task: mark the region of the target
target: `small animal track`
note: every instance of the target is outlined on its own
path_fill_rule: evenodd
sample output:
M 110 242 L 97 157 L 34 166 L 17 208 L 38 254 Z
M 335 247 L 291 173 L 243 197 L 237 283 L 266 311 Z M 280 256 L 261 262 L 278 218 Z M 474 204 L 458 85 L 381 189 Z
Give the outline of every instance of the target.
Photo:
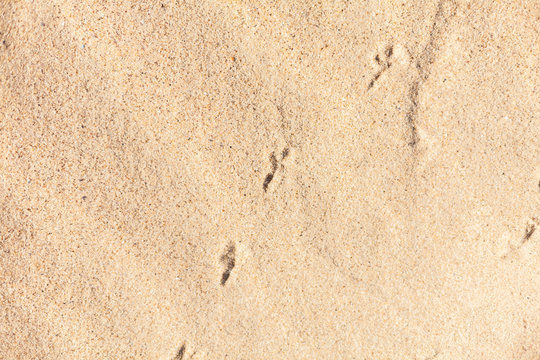
M 455 16 L 457 5 L 454 0 L 439 0 L 427 43 L 423 49 L 417 57 L 415 66 L 417 70 L 416 78 L 411 82 L 408 93 L 408 97 L 410 102 L 409 108 L 406 114 L 406 120 L 408 131 L 408 146 L 415 150 L 420 140 L 418 134 L 417 123 L 419 100 L 419 91 L 430 75 L 432 66 L 441 47 L 444 36 L 448 29 L 450 19 Z
M 192 353 L 189 356 L 186 353 L 186 346 L 185 342 L 184 342 L 177 352 L 176 354 L 172 360 L 183 360 L 184 358 L 186 359 L 192 359 L 193 357 L 196 353 L 196 351 Z M 188 356 L 188 357 L 185 358 L 185 356 Z
M 229 278 L 231 273 L 231 272 L 235 266 L 235 257 L 236 249 L 235 245 L 232 243 L 230 244 L 229 244 L 220 258 L 221 263 L 225 266 L 225 269 L 222 275 L 221 281 L 221 285 L 224 286 Z
M 184 358 L 185 350 L 186 350 L 185 343 L 184 342 L 180 348 L 173 359 L 174 360 L 182 360 Z
M 374 86 L 375 83 L 386 70 L 389 69 L 392 65 L 393 46 L 389 44 L 384 51 L 382 57 L 379 53 L 375 57 L 375 61 L 380 68 L 378 72 L 374 75 L 372 79 L 369 83 L 367 88 L 370 89 Z
M 438 351 L 437 349 L 434 354 L 424 359 L 425 360 L 433 360 L 438 357 L 438 356 L 440 353 L 439 349 Z
M 279 170 L 283 170 L 284 168 L 283 160 L 288 156 L 290 152 L 289 148 L 285 148 L 281 153 L 281 155 L 279 161 L 278 160 L 274 152 L 271 153 L 270 158 L 272 169 L 266 176 L 263 182 L 263 188 L 264 192 L 267 192 L 269 184 L 271 183 L 274 178 L 277 171 Z
M 270 183 L 273 179 L 278 167 L 278 163 L 275 155 L 273 151 L 270 156 L 270 160 L 272 167 L 272 171 L 267 174 L 263 183 L 263 190 L 266 192 Z
M 520 241 L 516 244 L 510 245 L 510 248 L 506 254 L 502 256 L 503 259 L 506 258 L 512 253 L 520 249 L 525 243 L 529 241 L 535 232 L 537 227 L 540 226 L 540 222 L 537 217 L 532 217 L 528 222 L 525 229 L 524 233 Z
M 533 221 L 527 224 L 527 225 L 524 236 L 523 236 L 521 244 L 522 244 L 529 240 L 535 231 L 538 223 L 538 219 L 534 218 L 533 217 Z

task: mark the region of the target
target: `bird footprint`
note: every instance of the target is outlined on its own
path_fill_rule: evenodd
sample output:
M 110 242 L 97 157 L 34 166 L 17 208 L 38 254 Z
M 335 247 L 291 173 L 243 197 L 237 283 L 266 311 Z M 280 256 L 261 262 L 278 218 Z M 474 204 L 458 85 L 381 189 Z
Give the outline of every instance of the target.
M 229 244 L 220 258 L 221 263 L 226 267 L 222 275 L 221 281 L 221 285 L 224 286 L 229 278 L 232 270 L 235 266 L 236 249 L 235 245 L 233 243 Z
M 384 72 L 392 66 L 392 57 L 394 53 L 393 45 L 388 45 L 382 54 L 377 53 L 374 59 L 379 69 L 368 84 L 368 90 L 372 88 L 376 82 Z
M 272 168 L 270 172 L 266 176 L 263 183 L 263 189 L 266 193 L 270 184 L 274 179 L 278 171 L 282 171 L 285 169 L 284 160 L 289 156 L 290 152 L 290 148 L 284 148 L 279 157 L 279 161 L 274 152 L 272 152 L 270 156 L 270 160 Z

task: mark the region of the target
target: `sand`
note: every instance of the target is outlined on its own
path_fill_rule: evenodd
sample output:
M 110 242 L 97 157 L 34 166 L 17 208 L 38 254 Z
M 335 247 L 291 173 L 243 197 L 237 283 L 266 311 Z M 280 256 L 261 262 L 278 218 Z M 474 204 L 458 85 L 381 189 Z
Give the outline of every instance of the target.
M 245 1 L 241 0 L 181 1 L 0 1 L 0 359 L 335 359 L 387 360 L 540 359 L 540 191 L 539 2 L 531 0 L 483 1 Z

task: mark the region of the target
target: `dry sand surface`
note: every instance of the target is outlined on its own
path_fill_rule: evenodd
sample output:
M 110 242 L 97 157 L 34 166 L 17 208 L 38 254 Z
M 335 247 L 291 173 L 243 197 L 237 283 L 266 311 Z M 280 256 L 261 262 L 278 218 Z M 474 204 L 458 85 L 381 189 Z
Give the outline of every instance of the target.
M 438 1 L 350 0 L 322 1 L 214 0 L 162 1 L 0 1 L 0 359 L 345 359 L 378 360 L 540 359 L 540 81 L 539 2 L 534 0 Z

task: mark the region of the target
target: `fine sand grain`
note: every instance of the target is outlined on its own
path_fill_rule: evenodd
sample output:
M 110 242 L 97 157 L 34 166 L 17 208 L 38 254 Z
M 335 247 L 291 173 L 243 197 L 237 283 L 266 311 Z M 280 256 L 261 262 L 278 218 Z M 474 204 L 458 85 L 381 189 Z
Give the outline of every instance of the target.
M 534 0 L 338 1 L 245 0 L 131 1 L 32 1 L 0 0 L 0 359 L 178 359 L 540 360 L 540 189 L 539 2 Z

